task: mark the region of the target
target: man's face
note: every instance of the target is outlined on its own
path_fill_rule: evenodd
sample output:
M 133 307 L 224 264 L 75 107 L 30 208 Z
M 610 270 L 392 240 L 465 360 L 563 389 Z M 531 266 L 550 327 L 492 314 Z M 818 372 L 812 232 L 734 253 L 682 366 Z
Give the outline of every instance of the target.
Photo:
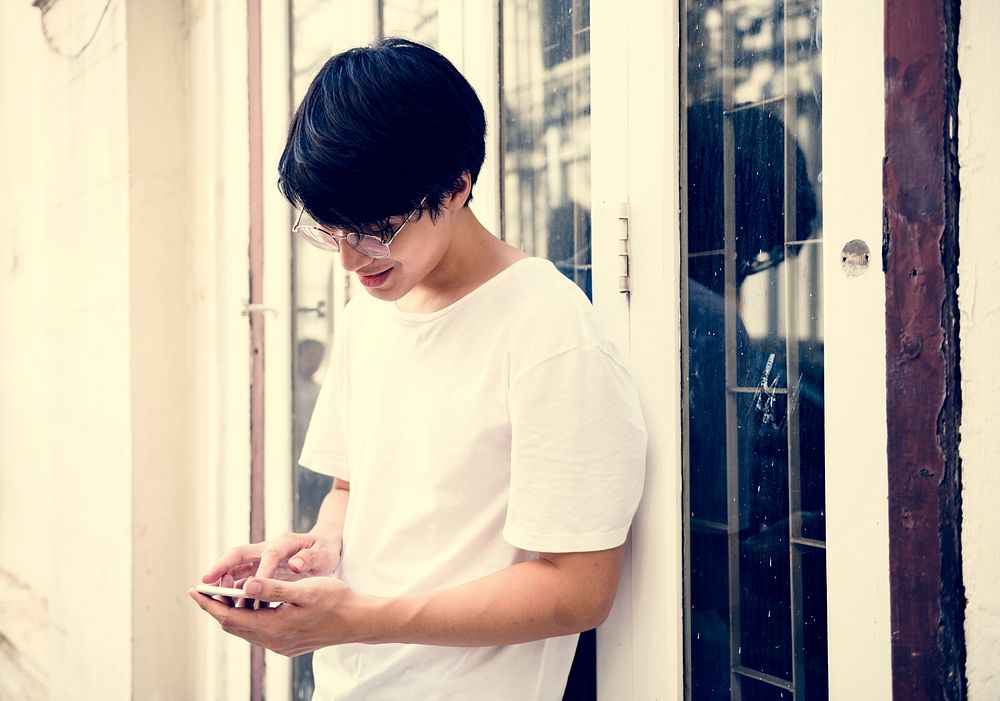
M 368 293 L 382 301 L 397 301 L 417 287 L 439 285 L 447 276 L 449 271 L 462 262 L 451 260 L 448 255 L 456 229 L 457 220 L 468 193 L 467 186 L 451 196 L 445 202 L 441 214 L 433 221 L 427 212 L 410 219 L 391 245 L 388 258 L 374 259 L 347 245 L 341 245 L 340 256 L 344 270 L 355 273 Z

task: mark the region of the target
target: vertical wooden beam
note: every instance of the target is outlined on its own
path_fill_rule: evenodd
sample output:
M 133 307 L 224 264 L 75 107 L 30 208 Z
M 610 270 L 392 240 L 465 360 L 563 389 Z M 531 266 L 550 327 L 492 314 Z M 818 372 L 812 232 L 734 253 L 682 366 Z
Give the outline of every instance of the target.
M 259 306 L 263 303 L 263 163 L 260 0 L 247 0 L 248 61 L 249 171 L 250 212 L 249 279 L 249 307 L 251 363 L 250 424 L 251 450 L 250 519 L 249 528 L 250 542 L 257 542 L 264 539 L 264 329 L 265 316 Z M 263 701 L 264 649 L 254 645 L 251 649 L 251 701 Z
M 890 570 L 893 698 L 898 699 L 965 699 L 964 593 L 961 565 L 961 477 L 958 451 L 960 403 L 957 291 L 958 222 L 957 99 L 958 95 L 957 40 L 960 0 L 885 0 L 885 86 L 886 94 L 883 257 L 886 276 L 887 388 Z

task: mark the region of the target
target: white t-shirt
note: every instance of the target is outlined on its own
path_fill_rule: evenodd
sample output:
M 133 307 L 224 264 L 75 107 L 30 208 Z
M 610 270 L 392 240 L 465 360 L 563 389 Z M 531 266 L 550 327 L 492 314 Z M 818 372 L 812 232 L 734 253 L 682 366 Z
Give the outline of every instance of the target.
M 452 305 L 430 314 L 405 313 L 366 294 L 353 299 L 345 312 L 300 461 L 305 467 L 351 481 L 342 560 L 337 575 L 356 591 L 382 597 L 422 592 L 468 582 L 546 552 L 597 551 L 623 544 L 643 488 L 646 434 L 634 384 L 583 293 L 544 259 L 528 258 L 518 261 Z M 366 699 L 544 701 L 561 699 L 578 635 L 507 646 L 468 648 L 398 644 L 333 646 L 314 653 L 315 701 Z

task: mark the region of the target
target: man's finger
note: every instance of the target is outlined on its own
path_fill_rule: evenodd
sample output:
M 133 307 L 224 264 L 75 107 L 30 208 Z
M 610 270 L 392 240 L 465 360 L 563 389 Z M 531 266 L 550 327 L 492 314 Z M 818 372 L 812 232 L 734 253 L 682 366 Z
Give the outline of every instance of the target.
M 289 567 L 293 572 L 298 573 L 309 570 L 312 567 L 313 551 L 308 548 L 298 551 L 289 561 Z
M 260 601 L 275 603 L 297 603 L 295 592 L 295 583 L 272 579 L 255 577 L 247 581 L 244 588 L 248 595 Z
M 215 618 L 221 623 L 224 619 L 226 614 L 232 607 L 216 599 L 212 596 L 198 592 L 193 589 L 188 591 L 188 595 L 204 610 Z
M 260 556 L 259 547 L 253 545 L 235 548 L 214 564 L 211 570 L 202 577 L 203 583 L 211 583 L 220 579 L 223 575 L 228 573 L 235 576 L 248 575 L 252 572 Z
M 188 591 L 189 596 L 205 611 L 214 617 L 225 630 L 241 637 L 248 637 L 243 633 L 259 629 L 265 619 L 260 617 L 269 615 L 269 609 L 259 610 L 232 607 L 209 596 L 199 593 L 193 589 Z

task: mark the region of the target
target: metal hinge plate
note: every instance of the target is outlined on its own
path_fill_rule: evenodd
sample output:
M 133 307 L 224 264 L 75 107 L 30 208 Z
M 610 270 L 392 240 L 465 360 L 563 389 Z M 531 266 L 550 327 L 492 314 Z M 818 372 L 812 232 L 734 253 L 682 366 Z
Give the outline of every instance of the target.
M 620 293 L 630 294 L 629 223 L 630 206 L 628 202 L 619 202 L 618 207 L 617 218 L 618 222 L 617 245 L 618 273 L 618 288 Z

